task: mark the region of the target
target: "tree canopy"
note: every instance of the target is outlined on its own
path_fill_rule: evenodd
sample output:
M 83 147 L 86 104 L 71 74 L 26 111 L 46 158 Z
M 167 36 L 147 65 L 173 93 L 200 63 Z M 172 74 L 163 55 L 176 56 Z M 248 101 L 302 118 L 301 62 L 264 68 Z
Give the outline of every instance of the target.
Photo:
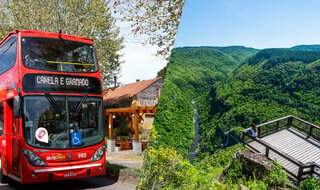
M 41 0 L 37 1 L 27 0 L 7 0 L 5 1 L 0 1 L 0 39 L 4 38 L 10 31 L 22 29 L 28 29 L 52 32 L 57 32 L 61 29 L 63 33 L 93 38 L 94 40 L 96 51 L 100 66 L 103 84 L 105 86 L 111 85 L 113 82 L 114 76 L 118 76 L 120 71 L 121 61 L 120 62 L 121 55 L 119 52 L 123 47 L 123 38 L 119 36 L 119 29 L 115 24 L 115 20 L 111 15 L 110 1 L 101 0 L 71 0 L 67 1 L 61 0 Z
M 168 58 L 170 55 L 178 28 L 185 0 L 115 0 L 114 5 L 115 9 L 115 13 L 119 13 L 122 21 L 131 22 L 132 32 L 136 35 L 145 35 L 149 36 L 142 42 L 146 44 L 156 45 L 158 48 L 157 54 Z
M 230 47 L 189 47 L 173 49 L 169 64 L 167 68 L 167 72 L 155 119 L 149 147 L 154 155 L 165 154 L 161 147 L 173 150 L 184 157 L 181 163 L 187 160 L 194 136 L 193 117 L 194 113 L 190 102 L 195 101 L 195 105 L 199 114 L 198 120 L 200 128 L 201 139 L 193 165 L 184 170 L 179 170 L 183 176 L 188 176 L 193 171 L 193 177 L 179 185 L 177 189 L 187 187 L 186 189 L 196 189 L 187 182 L 194 179 L 192 185 L 197 184 L 204 189 L 214 188 L 217 181 L 222 182 L 217 189 L 240 189 L 238 185 L 247 187 L 249 189 L 272 189 L 276 186 L 288 184 L 287 178 L 279 166 L 269 174 L 265 175 L 263 180 L 252 178 L 246 173 L 242 173 L 242 165 L 236 162 L 233 156 L 241 146 L 240 141 L 243 129 L 249 127 L 253 123 L 258 124 L 288 115 L 293 115 L 318 125 L 320 124 L 320 100 L 319 96 L 320 90 L 320 52 L 307 50 L 316 49 L 315 46 L 303 46 L 303 50 L 291 49 L 270 49 L 260 50 L 236 46 Z M 148 179 L 145 174 L 150 174 L 150 164 L 157 163 L 148 155 L 142 168 L 141 181 Z M 318 180 L 309 178 L 302 186 L 313 187 L 319 187 Z M 176 169 L 177 164 L 167 164 L 170 160 L 164 164 L 160 163 L 159 169 L 163 167 Z M 162 178 L 165 183 L 170 182 L 171 187 L 175 180 Z M 167 169 L 162 176 L 170 174 Z M 145 182 L 141 185 L 150 185 Z M 221 178 L 227 171 L 227 175 Z M 319 131 L 315 134 L 320 135 Z

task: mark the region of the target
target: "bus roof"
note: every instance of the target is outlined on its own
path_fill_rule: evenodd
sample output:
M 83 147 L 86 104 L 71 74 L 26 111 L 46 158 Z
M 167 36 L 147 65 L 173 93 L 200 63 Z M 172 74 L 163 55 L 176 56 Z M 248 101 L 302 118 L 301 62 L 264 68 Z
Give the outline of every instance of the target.
M 60 38 L 68 40 L 77 40 L 88 41 L 93 42 L 93 39 L 75 35 L 64 34 L 62 33 L 48 32 L 33 30 L 17 30 L 10 32 L 0 43 L 1 45 L 10 35 L 19 33 L 26 34 L 31 34 L 33 36 L 45 37 L 49 37 Z

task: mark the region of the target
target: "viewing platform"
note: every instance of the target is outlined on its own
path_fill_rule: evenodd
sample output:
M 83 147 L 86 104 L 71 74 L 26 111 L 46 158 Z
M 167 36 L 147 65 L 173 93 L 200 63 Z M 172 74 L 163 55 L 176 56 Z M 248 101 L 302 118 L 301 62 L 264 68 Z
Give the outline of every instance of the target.
M 248 129 L 243 130 L 243 145 L 252 151 L 264 154 L 269 160 L 275 160 L 282 165 L 283 169 L 288 173 L 290 177 L 299 182 L 307 178 L 308 175 L 311 175 L 320 177 L 320 127 L 296 117 L 291 115 L 258 125 L 257 126 L 258 137 L 252 137 L 247 133 Z

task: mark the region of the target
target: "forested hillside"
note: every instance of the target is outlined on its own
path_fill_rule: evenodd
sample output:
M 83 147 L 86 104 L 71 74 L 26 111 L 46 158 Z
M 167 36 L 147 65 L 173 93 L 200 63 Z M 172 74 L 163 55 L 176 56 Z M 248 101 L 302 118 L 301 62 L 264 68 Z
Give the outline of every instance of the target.
M 211 89 L 212 85 L 219 81 L 225 81 L 230 73 L 241 63 L 240 60 L 244 60 L 244 55 L 252 54 L 255 52 L 252 48 L 236 47 L 231 47 L 234 51 L 233 56 L 222 52 L 213 47 L 203 47 L 199 48 L 177 48 L 172 52 L 170 61 L 167 68 L 166 77 L 163 88 L 153 128 L 154 134 L 153 138 L 154 146 L 158 147 L 158 145 L 170 146 L 172 147 L 185 157 L 188 157 L 188 153 L 194 137 L 193 124 L 193 110 L 191 104 L 191 100 L 196 100 L 199 102 L 206 98 Z M 222 48 L 226 51 L 230 48 Z
M 291 49 L 297 51 L 320 51 L 320 45 L 297 45 L 299 46 L 295 46 L 289 49 Z
M 294 115 L 319 125 L 320 111 L 320 52 L 312 51 L 318 49 L 318 46 L 297 46 L 290 49 L 268 49 L 260 50 L 238 46 L 229 47 L 195 47 L 177 48 L 173 50 L 167 69 L 166 79 L 160 99 L 153 129 L 152 142 L 149 149 L 156 150 L 162 149 L 157 153 L 165 157 L 167 152 L 176 151 L 184 162 L 188 159 L 188 154 L 194 137 L 193 124 L 193 113 L 191 101 L 196 100 L 196 106 L 199 112 L 199 121 L 201 132 L 201 140 L 194 166 L 186 164 L 172 167 L 185 174 L 193 172 L 194 182 L 197 188 L 207 185 L 212 186 L 221 185 L 218 179 L 224 169 L 231 161 L 232 155 L 242 146 L 236 145 L 237 141 L 226 141 L 227 133 L 241 140 L 241 130 L 250 126 L 252 122 L 257 124 L 288 115 Z M 231 186 L 237 190 L 239 183 L 248 187 L 271 188 L 271 182 L 257 180 L 236 173 L 237 179 L 229 181 L 222 181 L 224 188 Z M 282 179 L 282 185 L 287 183 L 280 169 L 273 178 Z M 142 171 L 142 176 L 149 170 L 145 167 Z M 147 157 L 145 163 L 150 164 Z M 211 178 L 205 180 L 204 176 Z M 163 162 L 169 161 L 164 158 Z
M 288 115 L 294 115 L 319 125 L 320 107 L 320 97 L 318 96 L 320 92 L 320 52 L 300 52 L 282 49 L 267 49 L 261 51 L 247 60 L 238 68 L 233 73 L 227 82 L 217 81 L 212 87 L 211 91 L 206 100 L 210 102 L 210 109 L 203 109 L 202 115 L 207 116 L 207 120 L 203 120 L 202 124 L 203 143 L 200 144 L 200 157 L 212 154 L 221 144 L 219 137 L 227 131 L 231 131 L 236 136 L 240 139 L 242 129 L 250 126 L 251 122 L 259 124 L 277 118 Z

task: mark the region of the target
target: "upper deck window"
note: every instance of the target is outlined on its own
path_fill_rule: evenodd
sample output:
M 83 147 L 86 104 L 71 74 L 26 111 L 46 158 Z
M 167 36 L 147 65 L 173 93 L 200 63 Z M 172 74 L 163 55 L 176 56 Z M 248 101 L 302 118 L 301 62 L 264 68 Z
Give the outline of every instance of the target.
M 16 59 L 16 37 L 12 37 L 6 41 L 2 46 L 1 44 L 0 51 L 0 74 L 4 73 L 5 72 L 14 66 Z
M 45 38 L 35 37 L 24 37 L 21 39 L 22 45 L 22 60 L 25 67 L 33 69 L 64 72 L 75 73 L 85 73 L 96 72 L 98 69 L 97 63 L 93 46 L 90 44 L 74 41 L 65 40 L 61 39 Z

